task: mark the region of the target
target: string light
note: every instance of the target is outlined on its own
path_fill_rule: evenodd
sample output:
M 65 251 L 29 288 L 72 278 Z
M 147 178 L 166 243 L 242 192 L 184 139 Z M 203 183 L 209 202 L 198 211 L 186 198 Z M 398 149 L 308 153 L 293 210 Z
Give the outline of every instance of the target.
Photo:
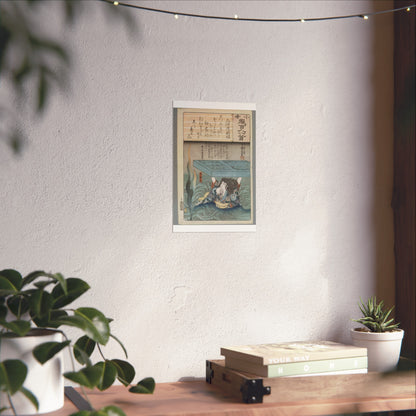
M 244 18 L 240 17 L 236 14 L 232 17 L 196 14 L 181 12 L 152 8 L 110 0 L 99 0 L 107 3 L 151 12 L 174 15 L 175 19 L 181 16 L 196 18 L 219 20 L 234 20 L 256 22 L 301 22 L 322 21 L 346 19 L 359 18 L 367 20 L 372 16 L 382 14 L 398 12 L 404 10 L 408 12 L 412 9 L 416 7 L 416 4 L 409 6 L 363 14 L 356 14 L 336 16 L 291 19 L 271 18 L 268 19 L 264 18 Z

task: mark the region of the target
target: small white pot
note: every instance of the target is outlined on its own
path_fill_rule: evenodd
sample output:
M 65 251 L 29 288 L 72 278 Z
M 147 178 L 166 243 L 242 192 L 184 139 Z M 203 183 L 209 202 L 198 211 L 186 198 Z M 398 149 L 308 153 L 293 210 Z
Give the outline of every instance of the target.
M 37 331 L 26 336 L 20 337 L 2 338 L 0 349 L 0 362 L 9 359 L 20 359 L 27 365 L 28 371 L 26 379 L 23 386 L 31 391 L 36 397 L 39 403 L 39 408 L 38 413 L 31 402 L 20 392 L 15 393 L 12 397 L 12 401 L 18 415 L 30 415 L 54 411 L 62 407 L 64 403 L 64 383 L 62 374 L 63 370 L 63 356 L 62 351 L 56 355 L 50 360 L 43 365 L 38 362 L 32 354 L 32 350 L 41 343 L 53 341 L 62 342 L 62 333 L 47 330 L 40 333 Z M 5 393 L 0 393 L 0 400 L 1 406 L 8 406 L 9 402 Z M 13 415 L 12 409 L 8 409 L 1 415 Z
M 362 331 L 354 329 L 351 329 L 352 342 L 356 346 L 367 348 L 368 356 L 368 371 L 386 372 L 394 370 L 399 360 L 402 341 L 405 332 L 401 329 L 392 331 L 380 333 Z

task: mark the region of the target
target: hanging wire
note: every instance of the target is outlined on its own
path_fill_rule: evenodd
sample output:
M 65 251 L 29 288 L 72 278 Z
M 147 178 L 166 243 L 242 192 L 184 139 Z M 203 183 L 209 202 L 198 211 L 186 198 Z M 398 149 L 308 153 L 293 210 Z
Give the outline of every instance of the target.
M 392 13 L 405 10 L 409 12 L 412 9 L 416 7 L 416 4 L 392 9 L 379 11 L 375 12 L 337 16 L 321 17 L 305 18 L 287 19 L 275 18 L 271 19 L 261 18 L 245 18 L 235 15 L 232 17 L 208 15 L 197 14 L 173 11 L 153 8 L 116 1 L 110 0 L 100 0 L 102 1 L 117 6 L 127 7 L 151 12 L 156 13 L 172 15 L 177 19 L 179 16 L 204 19 L 219 20 L 225 20 L 253 22 L 299 22 L 320 21 L 337 20 L 344 19 L 359 18 L 367 20 L 369 17 L 381 14 Z

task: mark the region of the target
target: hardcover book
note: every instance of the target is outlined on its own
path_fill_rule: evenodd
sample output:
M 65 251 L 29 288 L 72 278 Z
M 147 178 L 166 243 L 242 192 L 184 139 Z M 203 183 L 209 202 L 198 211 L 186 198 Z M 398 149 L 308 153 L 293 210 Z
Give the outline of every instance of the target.
M 314 376 L 334 376 L 341 375 L 362 374 L 367 374 L 368 372 L 367 368 L 362 368 L 364 369 L 357 369 L 341 371 L 328 372 L 320 373 L 314 373 L 300 374 L 288 376 L 285 377 L 289 378 L 303 377 Z
M 264 377 L 281 377 L 305 375 L 321 375 L 327 373 L 336 373 L 340 372 L 347 373 L 355 373 L 355 370 L 364 370 L 362 372 L 367 372 L 367 356 L 340 358 L 329 360 L 318 360 L 298 362 L 293 362 L 281 364 L 261 365 L 230 357 L 225 358 L 225 366 L 232 369 L 249 373 Z
M 331 360 L 339 358 L 358 357 L 367 356 L 367 349 L 365 348 L 328 341 L 308 342 L 302 341 L 300 342 L 276 343 L 225 347 L 221 348 L 221 354 L 227 358 L 233 358 L 260 365 L 265 365 L 291 363 L 319 360 Z

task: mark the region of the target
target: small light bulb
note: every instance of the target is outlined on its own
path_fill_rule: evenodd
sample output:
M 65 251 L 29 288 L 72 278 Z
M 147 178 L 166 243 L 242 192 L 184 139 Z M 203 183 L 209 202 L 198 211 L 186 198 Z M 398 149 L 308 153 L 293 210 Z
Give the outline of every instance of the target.
M 364 20 L 368 20 L 370 18 L 366 15 L 364 15 L 363 18 Z
M 113 4 L 117 6 L 118 4 L 119 6 L 119 2 L 118 1 L 114 1 Z
M 410 12 L 411 8 L 409 7 L 405 10 L 408 12 Z
M 234 19 L 238 19 L 238 15 L 236 13 L 234 16 Z
M 301 21 L 303 24 L 305 21 L 305 19 L 302 18 Z
M 179 18 L 178 14 L 176 14 L 174 15 L 175 19 L 178 19 Z

